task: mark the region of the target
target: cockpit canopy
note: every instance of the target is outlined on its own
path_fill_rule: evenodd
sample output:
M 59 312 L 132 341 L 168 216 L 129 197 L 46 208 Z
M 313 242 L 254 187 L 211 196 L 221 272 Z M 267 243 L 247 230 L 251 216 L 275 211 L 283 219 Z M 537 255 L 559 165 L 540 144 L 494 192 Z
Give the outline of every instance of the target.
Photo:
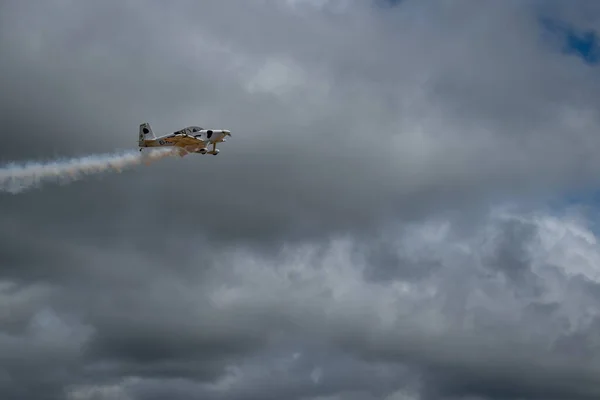
M 191 131 L 194 133 L 194 132 L 198 132 L 202 130 L 203 130 L 203 128 L 198 126 L 190 126 Z

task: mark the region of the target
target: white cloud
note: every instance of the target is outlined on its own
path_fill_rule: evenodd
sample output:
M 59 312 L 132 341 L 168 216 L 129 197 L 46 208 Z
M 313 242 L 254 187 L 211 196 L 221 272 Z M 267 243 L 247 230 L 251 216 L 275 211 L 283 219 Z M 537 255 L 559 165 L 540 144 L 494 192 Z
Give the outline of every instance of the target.
M 246 87 L 251 93 L 256 92 L 263 92 L 272 93 L 278 95 L 284 95 L 289 91 L 297 88 L 308 81 L 308 77 L 304 76 L 302 70 L 290 60 L 280 60 L 269 57 L 264 63 L 253 78 L 247 83 Z

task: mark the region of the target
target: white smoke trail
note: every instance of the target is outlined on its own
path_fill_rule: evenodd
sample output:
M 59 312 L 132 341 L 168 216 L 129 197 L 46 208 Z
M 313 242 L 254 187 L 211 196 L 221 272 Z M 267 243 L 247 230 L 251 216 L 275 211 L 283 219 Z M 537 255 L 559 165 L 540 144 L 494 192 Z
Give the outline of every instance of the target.
M 81 179 L 87 175 L 101 173 L 112 169 L 119 172 L 125 168 L 141 164 L 142 162 L 146 163 L 178 154 L 173 148 L 159 148 L 143 154 L 138 151 L 131 151 L 123 153 L 94 155 L 72 159 L 47 162 L 29 162 L 21 164 L 12 163 L 0 168 L 0 191 L 9 192 L 14 194 L 41 186 L 45 181 L 54 181 L 59 184 L 64 184 Z

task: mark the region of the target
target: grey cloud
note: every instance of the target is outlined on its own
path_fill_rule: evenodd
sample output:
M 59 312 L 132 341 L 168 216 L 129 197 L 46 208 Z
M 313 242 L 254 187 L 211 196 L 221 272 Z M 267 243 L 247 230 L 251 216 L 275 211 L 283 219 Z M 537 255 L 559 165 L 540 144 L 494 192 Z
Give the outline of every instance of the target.
M 573 307 L 580 309 L 596 303 L 595 295 L 577 295 L 586 292 L 585 286 L 597 287 L 596 283 L 586 283 L 579 277 L 568 278 L 561 273 L 560 281 L 566 291 L 563 296 L 575 296 L 573 302 L 547 303 L 543 299 L 551 297 L 552 284 L 548 277 L 553 275 L 552 266 L 547 264 L 548 272 L 531 271 L 533 260 L 527 263 L 527 269 L 539 282 L 539 290 L 524 297 L 512 297 L 511 285 L 525 285 L 527 281 L 494 281 L 481 270 L 472 269 L 470 274 L 480 275 L 477 279 L 467 278 L 467 271 L 457 266 L 444 265 L 444 269 L 455 268 L 462 270 L 464 281 L 452 280 L 452 284 L 457 286 L 453 291 L 440 293 L 439 302 L 446 302 L 458 296 L 462 303 L 458 314 L 452 309 L 439 304 L 448 322 L 448 328 L 439 333 L 426 334 L 427 329 L 414 328 L 408 320 L 392 329 L 382 330 L 364 325 L 351 335 L 344 333 L 338 337 L 338 342 L 349 351 L 357 353 L 366 360 L 394 361 L 421 366 L 426 378 L 424 398 L 439 399 L 479 396 L 486 399 L 510 399 L 514 398 L 539 399 L 595 398 L 600 390 L 595 379 L 599 366 L 597 356 L 590 346 L 588 333 L 593 336 L 597 320 L 593 313 L 580 319 L 567 310 Z M 500 231 L 500 246 L 505 235 L 510 235 L 514 225 L 504 223 Z M 531 245 L 533 235 L 512 250 L 518 255 L 521 247 Z M 531 224 L 518 223 L 528 230 L 538 231 Z M 477 292 L 484 290 L 489 299 L 479 298 Z M 430 311 L 429 304 L 423 311 Z
M 151 166 L 0 198 L 0 398 L 84 399 L 92 397 L 246 399 L 250 398 L 431 400 L 597 398 L 597 356 L 594 352 L 598 284 L 590 277 L 598 256 L 595 246 L 573 232 L 558 240 L 552 222 L 566 230 L 569 222 L 488 218 L 494 206 L 507 201 L 535 209 L 535 200 L 597 179 L 597 70 L 559 51 L 560 40 L 548 41 L 537 21 L 539 15 L 555 16 L 589 29 L 597 25 L 598 9 L 586 3 L 473 1 L 437 2 L 405 1 L 392 8 L 357 0 L 315 6 L 299 0 L 293 9 L 287 2 L 115 2 L 4 2 L 0 7 L 0 119 L 3 123 L 1 161 L 47 159 L 134 148 L 138 124 L 147 120 L 158 133 L 193 124 L 231 128 L 233 134 L 219 156 L 164 160 Z M 556 246 L 546 243 L 551 230 Z
M 451 232 L 435 224 L 402 231 L 397 235 L 399 254 L 412 260 L 425 253 L 442 264 L 438 272 L 413 283 L 409 293 L 402 295 L 393 289 L 393 284 L 408 284 L 412 277 L 398 276 L 375 283 L 362 280 L 360 258 L 335 246 L 308 255 L 292 249 L 279 260 L 266 257 L 243 260 L 223 254 L 202 268 L 190 258 L 188 262 L 198 268 L 165 268 L 161 259 L 147 260 L 133 253 L 101 254 L 103 249 L 89 250 L 90 261 L 57 291 L 47 292 L 46 302 L 63 311 L 63 323 L 54 323 L 55 341 L 33 336 L 50 351 L 61 348 L 56 362 L 74 373 L 51 380 L 56 393 L 70 385 L 118 385 L 121 377 L 138 376 L 142 380 L 122 385 L 124 393 L 137 400 L 169 394 L 182 399 L 198 396 L 217 399 L 286 397 L 299 399 L 323 396 L 382 398 L 404 388 L 432 399 L 444 399 L 474 394 L 489 398 L 544 398 L 545 391 L 573 399 L 597 396 L 595 357 L 583 357 L 582 342 L 574 342 L 568 329 L 585 336 L 592 334 L 594 325 L 578 322 L 572 308 L 583 310 L 598 303 L 596 294 L 584 280 L 568 279 L 562 271 L 551 267 L 538 278 L 546 285 L 534 297 L 514 298 L 511 286 L 516 282 L 491 279 L 484 265 L 477 268 L 477 248 L 485 240 L 495 241 L 500 247 L 516 226 L 528 227 L 522 231 L 541 229 L 530 223 L 489 221 L 488 236 L 472 236 L 467 243 L 476 254 L 462 254 Z M 43 371 L 48 355 L 37 346 L 27 352 L 15 354 Z M 552 291 L 551 276 L 557 277 L 565 299 L 553 304 L 543 301 Z M 226 376 L 232 364 L 244 373 L 234 374 L 228 390 L 216 390 L 211 386 Z M 61 343 L 71 325 L 86 340 Z M 6 362 L 7 372 L 15 377 L 22 367 Z M 530 254 L 529 271 L 544 255 Z M 531 241 L 536 235 L 523 235 L 524 247 L 532 250 Z M 52 324 L 37 324 L 49 335 Z M 436 288 L 437 294 L 427 293 L 428 287 Z M 420 387 L 417 375 L 426 379 Z M 292 361 L 295 353 L 301 354 L 297 362 Z
M 285 234 L 306 236 L 376 225 L 394 213 L 406 218 L 420 218 L 435 209 L 474 202 L 487 193 L 527 190 L 561 179 L 557 172 L 585 157 L 563 155 L 563 166 L 547 155 L 566 149 L 561 143 L 560 120 L 543 124 L 538 113 L 550 109 L 545 90 L 556 90 L 565 105 L 575 102 L 564 84 L 585 71 L 561 58 L 553 59 L 536 46 L 537 29 L 521 5 L 499 6 L 492 2 L 478 7 L 464 2 L 462 8 L 442 8 L 428 15 L 429 8 L 408 2 L 387 17 L 359 2 L 352 2 L 344 21 L 337 14 L 283 12 L 282 7 L 217 3 L 179 15 L 174 7 L 166 13 L 158 2 L 146 5 L 143 13 L 107 3 L 88 11 L 84 2 L 73 5 L 77 17 L 62 25 L 50 23 L 59 9 L 49 13 L 15 14 L 33 26 L 59 26 L 41 37 L 41 29 L 14 30 L 10 37 L 34 37 L 55 47 L 68 39 L 61 51 L 70 51 L 70 57 L 53 56 L 51 65 L 43 61 L 47 50 L 22 52 L 35 59 L 25 80 L 10 79 L 11 87 L 20 82 L 20 97 L 29 86 L 33 98 L 41 91 L 32 84 L 53 70 L 54 97 L 69 98 L 47 125 L 60 126 L 56 118 L 69 119 L 68 136 L 79 152 L 132 146 L 138 122 L 149 119 L 158 131 L 169 131 L 184 123 L 227 125 L 237 133 L 220 160 L 212 160 L 220 179 L 197 175 L 197 165 L 173 162 L 151 175 L 159 189 L 142 198 L 157 210 L 157 222 L 178 221 L 178 231 L 207 230 L 214 238 L 269 239 Z M 295 67 L 307 74 L 296 91 L 281 95 L 248 93 L 243 86 L 264 64 L 281 55 L 294 64 L 286 78 L 293 81 Z M 420 26 L 408 16 L 426 14 L 446 30 L 447 42 L 439 41 L 436 31 Z M 202 218 L 188 217 L 203 204 L 219 203 L 228 213 L 205 213 Z M 75 150 L 49 143 L 60 132 L 50 129 L 40 141 L 56 152 L 69 153 Z M 362 134 L 363 128 L 382 132 L 395 140 L 372 143 Z M 549 132 L 557 140 L 555 148 L 541 147 L 537 130 Z M 174 182 L 165 187 L 166 172 L 190 183 L 186 189 Z M 169 41 L 184 25 L 188 34 L 172 47 Z M 523 119 L 527 128 L 504 128 L 508 122 Z M 492 130 L 489 142 L 476 138 L 482 128 Z M 459 44 L 473 36 L 478 31 L 478 41 L 467 46 Z M 477 56 L 493 41 L 494 49 L 485 57 Z M 595 171 L 595 155 L 590 154 L 588 172 Z M 115 15 L 106 26 L 100 23 L 102 15 Z M 510 22 L 515 29 L 500 32 L 496 29 Z M 427 140 L 420 143 L 417 130 L 425 129 Z M 531 106 L 521 107 L 512 98 L 530 101 Z M 269 21 L 264 30 L 255 28 L 258 20 Z M 494 26 L 479 21 L 494 14 Z M 223 30 L 224 17 L 237 22 Z M 130 213 L 133 207 L 124 205 L 115 212 Z M 578 87 L 577 96 L 594 93 Z M 504 134 L 522 137 L 516 144 Z M 140 203 L 139 194 L 126 204 Z M 310 15 L 311 29 L 306 29 L 306 15 Z M 574 152 L 594 147 L 582 144 Z M 24 118 L 15 112 L 15 125 Z M 527 86 L 528 97 L 517 91 Z M 404 23 L 392 26 L 394 16 Z M 419 43 L 406 39 L 418 34 Z M 395 56 L 401 50 L 412 57 Z M 570 173 L 561 183 L 570 185 Z M 580 175 L 583 165 L 571 171 Z M 73 71 L 63 78 L 59 71 Z M 505 106 L 509 114 L 497 114 Z M 565 75 L 567 66 L 574 72 Z
M 0 393 L 3 398 L 13 399 L 32 396 L 42 399 L 59 399 L 64 387 L 80 376 L 78 368 L 80 366 L 78 349 L 81 341 L 85 340 L 88 330 L 85 326 L 78 326 L 63 320 L 47 307 L 40 307 L 30 319 L 26 331 L 20 334 L 3 333 L 0 337 L 0 359 L 2 359 Z

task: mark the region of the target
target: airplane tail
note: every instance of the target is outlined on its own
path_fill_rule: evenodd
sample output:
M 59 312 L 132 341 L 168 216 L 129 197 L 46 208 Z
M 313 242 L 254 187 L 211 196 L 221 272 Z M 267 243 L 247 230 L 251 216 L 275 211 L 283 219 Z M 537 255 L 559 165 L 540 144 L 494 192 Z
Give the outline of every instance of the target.
M 146 140 L 151 140 L 156 139 L 156 136 L 155 136 L 149 123 L 142 123 L 139 127 L 139 136 L 138 143 L 139 147 L 145 147 L 144 142 Z

